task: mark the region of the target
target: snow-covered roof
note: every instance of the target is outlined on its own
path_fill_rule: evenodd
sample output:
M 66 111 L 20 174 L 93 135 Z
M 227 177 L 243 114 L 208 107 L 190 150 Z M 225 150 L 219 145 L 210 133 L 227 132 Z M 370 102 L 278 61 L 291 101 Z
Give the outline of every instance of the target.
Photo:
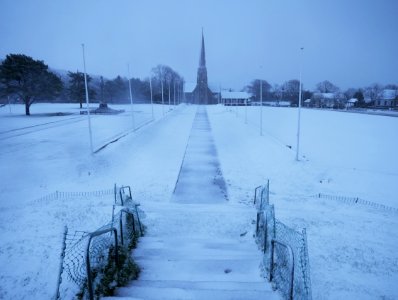
M 184 85 L 184 92 L 187 93 L 192 93 L 196 86 L 196 83 L 192 82 L 186 82 Z
M 307 99 L 303 102 L 306 103 L 310 103 L 311 101 L 311 99 Z
M 352 98 L 348 100 L 348 103 L 354 103 L 358 102 L 358 99 L 356 98 Z
M 390 100 L 395 99 L 396 95 L 396 91 L 392 89 L 386 89 L 382 91 L 382 99 L 386 100 Z
M 331 99 L 335 97 L 336 96 L 335 93 L 322 93 L 323 98 L 327 99 Z
M 251 97 L 249 93 L 245 92 L 227 92 L 223 91 L 225 92 L 221 92 L 221 98 L 224 99 L 249 99 Z
M 334 93 L 321 93 L 317 92 L 319 93 L 314 93 L 314 97 L 319 98 L 328 99 L 332 99 L 336 97 L 336 94 Z

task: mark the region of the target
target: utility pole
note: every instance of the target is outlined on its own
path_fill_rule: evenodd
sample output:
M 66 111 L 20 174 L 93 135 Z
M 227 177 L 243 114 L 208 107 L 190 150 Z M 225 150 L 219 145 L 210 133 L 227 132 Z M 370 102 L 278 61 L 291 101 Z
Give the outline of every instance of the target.
M 153 98 L 152 83 L 152 79 L 150 75 L 149 79 L 150 87 L 150 96 L 151 106 L 152 120 L 154 120 L 154 115 L 153 102 Z
M 301 110 L 302 94 L 302 71 L 303 49 L 305 48 L 301 47 L 300 50 L 300 66 L 299 85 L 300 83 L 299 90 L 299 94 L 298 113 L 298 117 L 297 136 L 296 157 L 296 161 L 299 161 L 299 151 L 300 133 Z
M 84 72 L 85 88 L 86 100 L 86 105 L 88 120 L 89 134 L 90 146 L 91 154 L 95 153 L 94 152 L 93 148 L 92 133 L 91 122 L 90 115 L 89 98 L 88 87 L 86 70 L 85 55 L 85 49 L 84 44 L 83 42 L 82 47 L 83 56 Z
M 263 103 L 262 86 L 262 79 L 260 79 L 260 136 L 264 135 L 263 134 Z
M 165 113 L 164 110 L 164 91 L 163 84 L 163 80 L 161 77 L 161 87 L 162 103 L 162 111 L 163 117 Z
M 130 75 L 130 71 L 129 64 L 127 65 L 128 69 L 128 77 L 129 89 L 129 93 L 131 106 L 132 122 L 132 126 L 133 132 L 135 129 L 135 125 L 134 112 L 134 108 L 132 95 L 131 84 Z

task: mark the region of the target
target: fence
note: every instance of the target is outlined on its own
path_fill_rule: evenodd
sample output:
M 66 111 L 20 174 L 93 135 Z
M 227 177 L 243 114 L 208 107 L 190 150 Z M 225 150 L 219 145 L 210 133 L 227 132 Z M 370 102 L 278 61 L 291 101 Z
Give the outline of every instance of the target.
M 339 201 L 350 204 L 359 204 L 369 206 L 373 208 L 398 213 L 398 208 L 396 208 L 377 203 L 370 201 L 358 198 L 359 197 L 348 197 L 344 196 L 328 195 L 319 193 L 311 197 L 316 198 L 320 198 Z
M 70 198 L 75 197 L 99 197 L 112 195 L 115 191 L 112 189 L 107 189 L 105 190 L 90 191 L 74 192 L 56 191 L 52 193 L 46 195 L 42 197 L 35 200 L 36 202 L 47 201 L 58 199 Z
M 275 213 L 274 206 L 269 204 L 269 180 L 266 185 L 255 188 L 254 202 L 257 209 L 256 238 L 260 248 L 263 252 L 263 266 L 268 280 L 272 282 L 277 289 L 281 291 L 282 295 L 287 299 L 312 299 L 308 250 L 306 233 L 305 229 L 300 233 L 290 228 L 275 218 Z
M 110 295 L 116 287 L 116 285 L 122 285 L 138 275 L 139 270 L 132 260 L 129 254 L 130 250 L 135 247 L 137 238 L 142 235 L 143 231 L 137 207 L 132 201 L 127 206 L 121 207 L 117 214 L 114 213 L 116 204 L 112 207 L 112 221 L 93 232 L 77 231 L 73 233 L 68 233 L 67 227 L 65 227 L 57 289 L 55 299 L 69 299 L 73 298 L 94 300 L 102 295 Z M 113 189 L 111 195 L 117 189 Z

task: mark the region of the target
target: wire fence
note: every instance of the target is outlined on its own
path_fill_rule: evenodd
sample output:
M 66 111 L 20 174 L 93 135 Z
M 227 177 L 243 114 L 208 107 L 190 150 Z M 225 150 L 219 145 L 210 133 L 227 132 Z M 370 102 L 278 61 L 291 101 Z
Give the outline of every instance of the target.
M 308 250 L 306 232 L 304 228 L 301 233 L 287 226 L 275 218 L 275 213 L 274 206 L 269 204 L 269 180 L 266 185 L 255 188 L 254 202 L 256 206 L 257 210 L 256 237 L 258 245 L 263 252 L 263 265 L 266 276 L 269 281 L 273 282 L 275 288 L 281 291 L 282 295 L 287 299 L 312 299 Z
M 106 190 L 86 191 L 72 192 L 60 191 L 56 191 L 52 193 L 46 195 L 35 200 L 35 202 L 49 201 L 52 200 L 63 199 L 77 197 L 99 197 L 113 195 L 115 190 L 111 189 L 104 189 Z
M 393 212 L 398 213 L 398 208 L 396 208 L 377 203 L 359 198 L 357 197 L 348 197 L 344 196 L 330 195 L 318 193 L 318 194 L 310 196 L 314 198 L 319 198 L 332 200 L 339 201 L 349 204 L 356 204 L 365 205 L 376 209 Z
M 77 231 L 69 234 L 66 226 L 64 235 L 58 284 L 55 299 L 91 299 L 98 298 L 102 295 L 110 295 L 115 288 L 122 282 L 133 278 L 139 271 L 128 252 L 135 247 L 138 237 L 142 235 L 143 231 L 137 206 L 132 200 L 125 206 L 113 205 L 112 210 L 112 220 L 108 223 L 102 226 L 93 232 Z M 130 269 L 124 277 L 120 276 L 125 268 Z M 111 194 L 115 194 L 116 186 L 115 189 L 111 189 Z M 115 208 L 119 211 L 115 215 Z M 82 194 L 87 197 L 87 192 Z

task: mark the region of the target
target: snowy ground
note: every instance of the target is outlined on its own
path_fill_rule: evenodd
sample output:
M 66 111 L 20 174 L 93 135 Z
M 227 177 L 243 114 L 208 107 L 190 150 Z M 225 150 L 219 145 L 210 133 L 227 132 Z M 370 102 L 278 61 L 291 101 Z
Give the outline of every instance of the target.
M 221 106 L 208 107 L 208 114 L 223 175 L 226 182 L 230 204 L 248 206 L 253 195 L 254 187 L 271 179 L 271 202 L 275 203 L 277 218 L 296 229 L 307 228 L 314 299 L 398 299 L 398 253 L 397 214 L 376 210 L 366 206 L 350 205 L 331 200 L 312 198 L 317 193 L 355 197 L 398 208 L 398 164 L 396 131 L 398 127 L 398 118 L 313 110 L 302 110 L 302 127 L 301 162 L 295 162 L 296 108 L 263 108 L 263 136 L 259 135 L 259 107 L 249 107 L 245 125 L 245 109 L 241 107 L 231 112 Z M 176 182 L 196 110 L 193 106 L 181 105 L 163 117 L 162 106 L 155 106 L 155 121 L 111 144 L 93 156 L 89 154 L 87 122 L 86 116 L 79 116 L 76 104 L 34 104 L 31 117 L 23 117 L 23 106 L 13 105 L 11 114 L 7 106 L 0 108 L 0 263 L 0 299 L 48 299 L 54 294 L 62 229 L 65 223 L 75 229 L 93 230 L 109 220 L 111 213 L 112 196 L 37 201 L 41 196 L 57 191 L 87 191 L 113 188 L 114 183 L 131 185 L 136 199 L 140 201 L 144 210 L 158 205 L 168 205 Z M 127 106 L 125 114 L 114 118 L 93 116 L 94 140 L 96 147 L 131 128 L 132 119 Z M 151 107 L 136 105 L 136 127 L 151 118 Z M 41 114 L 60 111 L 76 113 L 64 116 L 50 116 Z M 223 232 L 216 227 L 213 232 Z
M 398 146 L 396 135 L 398 118 L 359 114 L 361 115 L 314 110 L 302 110 L 301 162 L 295 162 L 295 138 L 297 122 L 297 109 L 287 108 L 263 108 L 263 137 L 259 136 L 260 108 L 249 107 L 247 113 L 247 124 L 245 124 L 245 107 L 236 108 L 212 107 L 209 112 L 223 173 L 228 185 L 231 200 L 250 203 L 253 192 L 253 183 L 259 184 L 266 179 L 270 179 L 271 191 L 271 202 L 275 204 L 276 217 L 296 229 L 307 228 L 314 299 L 398 299 L 398 255 L 396 249 L 398 242 L 398 214 L 374 209 L 367 206 L 346 204 L 338 201 L 313 198 L 313 194 L 322 193 L 339 196 L 358 197 L 398 208 L 398 157 L 394 154 Z

